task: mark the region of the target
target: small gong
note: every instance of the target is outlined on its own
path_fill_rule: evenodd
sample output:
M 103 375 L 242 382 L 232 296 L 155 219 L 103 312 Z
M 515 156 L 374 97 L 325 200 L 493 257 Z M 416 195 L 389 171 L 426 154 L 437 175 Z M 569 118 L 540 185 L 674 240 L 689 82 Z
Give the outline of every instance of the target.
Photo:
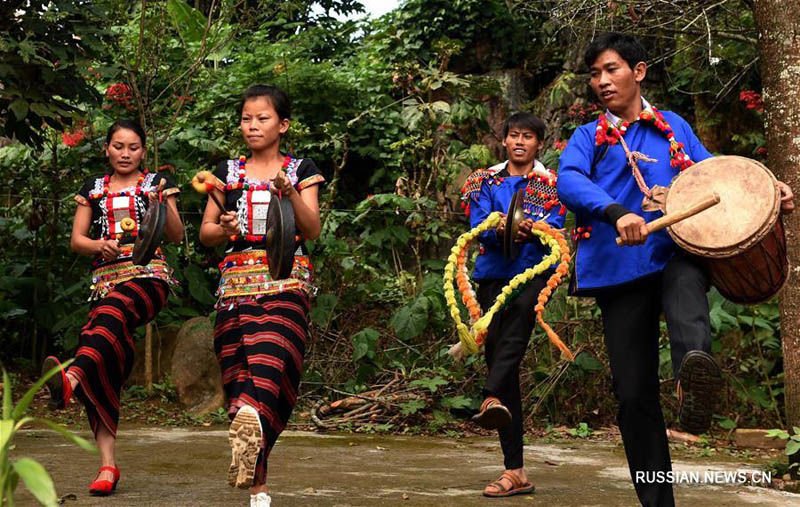
M 134 264 L 143 266 L 148 264 L 152 259 L 161 243 L 164 232 L 167 212 L 165 203 L 160 200 L 151 200 L 148 209 L 143 218 L 133 247 L 132 260 Z
M 514 240 L 519 230 L 520 222 L 525 218 L 523 210 L 524 190 L 520 188 L 512 198 L 507 211 L 506 218 L 506 224 L 503 239 L 503 250 L 504 256 L 508 259 L 513 260 L 518 256 L 519 246 Z
M 273 195 L 267 212 L 265 242 L 270 273 L 274 280 L 280 280 L 289 278 L 293 267 L 295 250 L 297 246 L 295 238 L 296 231 L 294 209 L 288 197 L 281 198 L 277 195 Z

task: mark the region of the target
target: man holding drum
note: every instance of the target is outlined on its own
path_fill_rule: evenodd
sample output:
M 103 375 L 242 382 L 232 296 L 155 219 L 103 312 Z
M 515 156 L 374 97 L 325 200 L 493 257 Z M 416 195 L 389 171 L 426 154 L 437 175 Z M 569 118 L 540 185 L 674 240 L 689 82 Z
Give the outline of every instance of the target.
M 658 473 L 672 470 L 659 394 L 658 358 L 659 316 L 664 311 L 670 338 L 672 363 L 681 404 L 679 419 L 682 428 L 697 434 L 709 429 L 715 401 L 722 383 L 720 367 L 711 355 L 711 336 L 707 296 L 709 277 L 695 259 L 678 248 L 666 231 L 648 233 L 646 223 L 660 216 L 656 186 L 668 187 L 675 176 L 692 165 L 712 156 L 698 139 L 687 122 L 675 113 L 658 111 L 641 96 L 641 85 L 647 70 L 645 50 L 633 36 L 609 32 L 595 39 L 584 54 L 592 88 L 607 109 L 599 119 L 576 129 L 561 157 L 557 191 L 562 202 L 575 213 L 578 231 L 571 290 L 574 295 L 595 297 L 601 310 L 615 394 L 619 402 L 618 421 L 636 491 L 642 505 L 674 505 L 672 486 L 654 479 Z M 792 190 L 780 182 L 782 211 L 793 210 Z M 625 249 L 614 244 L 618 236 Z

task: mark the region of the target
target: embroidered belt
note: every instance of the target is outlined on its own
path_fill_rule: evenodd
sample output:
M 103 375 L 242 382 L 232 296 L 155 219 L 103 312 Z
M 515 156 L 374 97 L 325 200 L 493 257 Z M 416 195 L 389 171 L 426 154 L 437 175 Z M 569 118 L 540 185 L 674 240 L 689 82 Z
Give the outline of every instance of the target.
M 88 301 L 98 300 L 107 296 L 116 285 L 135 278 L 154 278 L 163 280 L 173 287 L 179 285 L 178 281 L 172 276 L 173 271 L 164 260 L 163 252 L 158 248 L 152 261 L 145 266 L 135 265 L 130 259 L 132 255 L 133 245 L 124 245 L 120 247 L 121 252 L 116 261 L 96 267 L 92 273 L 91 294 Z
M 238 300 L 254 300 L 263 295 L 273 294 L 294 289 L 304 290 L 309 296 L 315 295 L 317 289 L 311 284 L 312 280 L 310 258 L 306 255 L 295 255 L 290 277 L 282 280 L 273 280 L 269 272 L 267 254 L 266 250 L 249 250 L 230 254 L 220 263 L 221 278 L 216 294 L 218 298 L 217 307 L 229 302 L 232 297 Z

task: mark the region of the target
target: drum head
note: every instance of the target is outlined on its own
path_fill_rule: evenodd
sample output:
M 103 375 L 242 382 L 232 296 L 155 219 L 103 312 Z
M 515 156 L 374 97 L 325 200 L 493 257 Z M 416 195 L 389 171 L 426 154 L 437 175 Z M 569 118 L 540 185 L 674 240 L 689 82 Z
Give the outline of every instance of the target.
M 132 255 L 132 260 L 134 264 L 143 266 L 148 264 L 152 259 L 161 243 L 165 227 L 166 215 L 166 206 L 163 202 L 151 201 L 147 211 L 144 216 L 140 225 L 134 245 Z
M 512 198 L 507 211 L 506 221 L 506 225 L 503 238 L 504 256 L 508 259 L 513 260 L 518 256 L 519 246 L 514 240 L 519 230 L 519 224 L 524 218 L 523 208 L 524 190 L 520 188 Z
M 296 230 L 294 212 L 292 205 L 288 198 L 280 198 L 273 194 L 267 213 L 266 234 L 265 241 L 270 273 L 273 280 L 286 279 L 290 277 L 294 261 L 294 255 L 296 248 L 295 234 Z
M 676 213 L 688 208 L 710 193 L 715 192 L 720 196 L 720 203 L 694 216 L 672 225 L 668 230 L 673 239 L 683 248 L 692 253 L 706 257 L 731 257 L 759 242 L 773 227 L 780 211 L 780 194 L 775 177 L 762 163 L 739 156 L 718 156 L 699 162 L 678 175 L 671 185 L 666 202 L 666 214 Z

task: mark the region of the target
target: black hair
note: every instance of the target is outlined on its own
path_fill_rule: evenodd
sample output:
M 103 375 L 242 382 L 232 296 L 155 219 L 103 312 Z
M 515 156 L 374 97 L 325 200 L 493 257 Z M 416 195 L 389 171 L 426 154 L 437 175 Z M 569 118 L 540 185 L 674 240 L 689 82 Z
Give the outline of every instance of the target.
M 588 47 L 584 55 L 584 61 L 587 68 L 591 67 L 603 51 L 611 49 L 618 53 L 622 59 L 626 61 L 632 70 L 638 62 L 646 62 L 647 55 L 644 48 L 635 36 L 614 32 L 608 32 L 600 35 L 593 40 Z
M 137 134 L 143 147 L 146 145 L 146 134 L 144 130 L 138 122 L 132 120 L 122 119 L 118 119 L 108 128 L 106 139 L 106 144 L 110 143 L 114 133 L 122 129 L 132 130 L 133 132 Z
M 277 114 L 280 120 L 291 118 L 291 104 L 288 96 L 284 91 L 277 87 L 268 85 L 255 85 L 248 88 L 243 94 L 239 110 L 241 116 L 245 102 L 251 99 L 261 97 L 265 97 L 269 99 Z
M 546 127 L 544 121 L 532 114 L 523 112 L 519 112 L 510 116 L 505 122 L 502 129 L 503 138 L 507 137 L 508 133 L 511 128 L 522 128 L 531 130 L 536 134 L 538 141 L 542 142 L 544 140 Z

